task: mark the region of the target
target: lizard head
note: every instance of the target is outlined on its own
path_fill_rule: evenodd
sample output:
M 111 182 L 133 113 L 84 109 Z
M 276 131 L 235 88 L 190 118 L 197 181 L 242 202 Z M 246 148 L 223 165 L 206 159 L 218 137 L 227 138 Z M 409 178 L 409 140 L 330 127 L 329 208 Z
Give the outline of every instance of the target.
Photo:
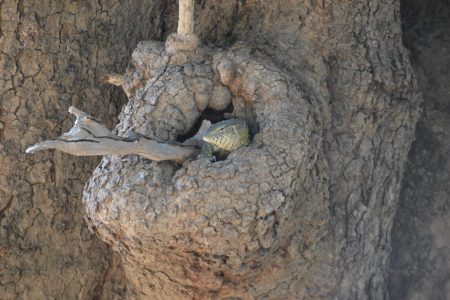
M 215 145 L 223 149 L 230 151 L 237 146 L 242 146 L 238 142 L 242 140 L 242 136 L 248 140 L 248 129 L 245 121 L 240 120 L 236 119 L 230 119 L 213 124 L 207 129 L 203 137 L 204 141 Z

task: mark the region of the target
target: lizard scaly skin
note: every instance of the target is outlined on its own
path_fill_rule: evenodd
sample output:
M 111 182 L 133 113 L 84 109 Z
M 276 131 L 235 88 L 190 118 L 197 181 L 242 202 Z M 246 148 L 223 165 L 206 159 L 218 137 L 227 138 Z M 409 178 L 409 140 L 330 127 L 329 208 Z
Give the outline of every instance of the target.
M 249 144 L 249 130 L 245 121 L 237 119 L 229 119 L 211 125 L 206 131 L 203 137 L 202 156 L 210 157 L 216 152 L 224 152 L 228 153 L 235 150 L 241 146 L 245 146 Z

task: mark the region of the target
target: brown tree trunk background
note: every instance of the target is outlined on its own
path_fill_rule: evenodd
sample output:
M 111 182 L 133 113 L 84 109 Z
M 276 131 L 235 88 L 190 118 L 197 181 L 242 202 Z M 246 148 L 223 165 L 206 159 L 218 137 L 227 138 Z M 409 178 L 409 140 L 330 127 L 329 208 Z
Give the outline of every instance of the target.
M 105 87 L 98 80 L 104 73 L 123 72 L 139 40 L 163 40 L 177 28 L 177 1 L 110 1 L 1 1 L 1 38 L 0 185 L 0 299 L 110 299 L 133 298 L 150 299 L 219 298 L 270 299 L 384 299 L 443 298 L 448 285 L 448 240 L 442 237 L 448 230 L 448 179 L 445 90 L 444 64 L 437 68 L 448 55 L 443 24 L 427 20 L 448 20 L 448 5 L 443 1 L 405 1 L 385 0 L 304 1 L 300 0 L 266 1 L 258 0 L 196 1 L 195 32 L 210 48 L 193 57 L 194 63 L 179 66 L 186 56 L 165 56 L 162 45 L 155 42 L 139 44 L 128 71 L 140 76 L 128 88 L 130 101 L 122 110 L 118 132 L 123 135 L 129 128 L 170 141 L 190 131 L 197 118 L 204 116 L 198 104 L 211 95 L 204 86 L 213 86 L 233 98 L 235 109 L 242 103 L 246 117 L 261 126 L 251 146 L 215 164 L 199 160 L 182 165 L 150 162 L 136 157 L 105 157 L 86 186 L 84 197 L 89 224 L 121 255 L 128 286 L 118 256 L 88 231 L 82 220 L 85 212 L 80 200 L 82 189 L 98 160 L 79 158 L 55 152 L 24 155 L 25 148 L 43 138 L 55 137 L 72 125 L 65 111 L 71 104 L 96 116 L 112 128 L 126 98 L 118 88 Z M 402 22 L 426 103 L 417 132 L 418 139 L 408 159 L 422 105 L 420 92 L 403 41 L 401 13 L 412 18 Z M 440 61 L 428 47 L 428 43 L 442 51 Z M 194 101 L 198 111 L 187 105 Z M 150 97 L 159 92 L 159 101 Z M 147 103 L 156 102 L 156 111 Z
M 112 299 L 114 293 L 123 294 L 124 287 L 120 273 L 113 279 L 118 259 L 111 257 L 111 250 L 88 230 L 83 218 L 85 213 L 81 201 L 82 188 L 99 159 L 93 158 L 79 158 L 56 152 L 41 153 L 31 156 L 24 153 L 26 147 L 43 137 L 55 136 L 71 127 L 72 121 L 65 112 L 70 105 L 75 105 L 87 111 L 93 112 L 111 127 L 115 124 L 117 114 L 126 99 L 122 92 L 101 83 L 99 79 L 104 73 L 124 72 L 133 48 L 142 39 L 157 38 L 161 35 L 163 26 L 164 3 L 151 1 L 54 1 L 0 0 L 0 100 L 0 299 L 92 299 L 100 297 Z

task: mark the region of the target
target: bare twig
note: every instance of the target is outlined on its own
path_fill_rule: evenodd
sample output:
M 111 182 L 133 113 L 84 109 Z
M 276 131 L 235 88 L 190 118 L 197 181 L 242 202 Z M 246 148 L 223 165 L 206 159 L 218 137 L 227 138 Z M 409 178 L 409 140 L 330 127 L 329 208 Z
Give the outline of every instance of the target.
M 194 33 L 194 0 L 179 0 L 179 17 L 178 24 L 177 33 L 181 35 L 193 35 Z

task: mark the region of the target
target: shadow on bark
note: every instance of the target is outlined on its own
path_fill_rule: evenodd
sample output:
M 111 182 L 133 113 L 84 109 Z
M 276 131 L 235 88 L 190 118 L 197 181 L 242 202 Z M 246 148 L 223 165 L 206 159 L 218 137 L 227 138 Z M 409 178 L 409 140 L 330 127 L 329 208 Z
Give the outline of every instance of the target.
M 450 54 L 450 4 L 444 0 L 420 1 L 402 1 L 402 22 L 405 45 L 410 51 L 411 60 L 424 96 L 424 108 L 416 130 L 416 139 L 410 152 L 392 236 L 392 252 L 390 266 L 389 290 L 391 299 L 448 299 L 450 292 L 450 237 L 450 201 L 450 166 L 449 161 L 450 141 L 450 107 L 449 102 Z

